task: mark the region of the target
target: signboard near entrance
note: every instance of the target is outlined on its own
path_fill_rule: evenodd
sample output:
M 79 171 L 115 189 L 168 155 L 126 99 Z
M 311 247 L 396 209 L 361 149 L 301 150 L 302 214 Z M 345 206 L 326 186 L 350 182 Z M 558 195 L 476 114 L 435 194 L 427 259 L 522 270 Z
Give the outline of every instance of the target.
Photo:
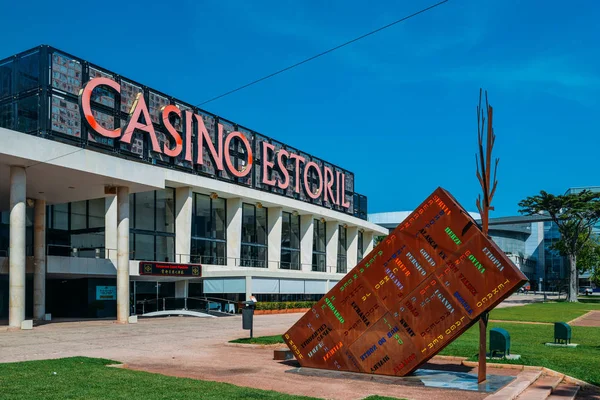
M 96 300 L 116 300 L 117 298 L 117 293 L 116 286 L 96 286 Z
M 139 265 L 139 274 L 142 275 L 163 276 L 196 277 L 202 277 L 202 268 L 200 264 L 180 264 L 161 262 L 151 262 L 141 261 Z
M 474 323 L 483 312 L 490 310 L 520 287 L 527 279 L 522 273 L 494 243 L 482 233 L 476 223 L 448 192 L 440 187 L 335 286 L 284 335 L 284 339 L 303 367 L 403 376 L 412 372 L 448 345 Z

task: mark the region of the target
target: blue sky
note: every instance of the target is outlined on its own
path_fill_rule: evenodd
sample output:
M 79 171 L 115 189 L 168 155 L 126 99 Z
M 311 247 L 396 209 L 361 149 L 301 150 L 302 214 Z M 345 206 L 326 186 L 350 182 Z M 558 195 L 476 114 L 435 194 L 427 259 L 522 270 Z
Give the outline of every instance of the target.
M 480 87 L 487 89 L 495 112 L 496 154 L 500 159 L 494 217 L 516 214 L 518 201 L 543 189 L 558 194 L 573 186 L 600 185 L 598 109 L 600 105 L 599 1 L 585 0 L 570 2 L 532 0 L 451 0 L 440 7 L 286 73 L 206 105 L 205 109 L 355 172 L 357 191 L 369 197 L 369 212 L 413 209 L 439 185 L 449 190 L 468 210 L 474 210 L 479 187 L 475 174 L 476 109 Z M 6 35 L 0 47 L 0 59 L 40 44 L 49 44 L 169 94 L 195 104 L 339 44 L 434 3 L 420 0 L 402 1 L 208 1 L 50 2 L 34 0 L 4 4 L 0 22 Z

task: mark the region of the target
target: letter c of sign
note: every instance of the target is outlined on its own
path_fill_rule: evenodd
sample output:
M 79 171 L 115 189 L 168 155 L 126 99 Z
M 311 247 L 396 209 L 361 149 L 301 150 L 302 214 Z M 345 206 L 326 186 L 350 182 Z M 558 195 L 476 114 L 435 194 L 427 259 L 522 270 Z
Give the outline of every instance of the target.
M 90 128 L 102 136 L 110 138 L 118 138 L 121 134 L 121 129 L 119 128 L 112 130 L 107 129 L 101 126 L 94 118 L 91 108 L 91 96 L 95 88 L 102 85 L 109 86 L 117 92 L 120 93 L 120 84 L 108 78 L 102 77 L 92 79 L 88 82 L 85 85 L 80 91 L 79 96 L 79 105 L 85 121 Z

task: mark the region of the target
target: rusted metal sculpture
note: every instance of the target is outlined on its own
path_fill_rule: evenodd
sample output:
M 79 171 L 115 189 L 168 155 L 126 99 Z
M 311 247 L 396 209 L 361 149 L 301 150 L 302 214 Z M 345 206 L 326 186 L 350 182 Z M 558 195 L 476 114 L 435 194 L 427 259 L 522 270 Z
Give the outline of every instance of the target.
M 526 281 L 526 277 L 490 239 L 482 233 L 475 221 L 448 192 L 439 187 L 384 240 L 330 290 L 321 300 L 284 334 L 284 339 L 302 367 L 402 376 L 409 374 L 439 352 L 479 319 L 480 315 L 490 310 L 510 295 Z
M 493 178 L 491 176 L 491 168 L 492 152 L 496 137 L 493 130 L 493 108 L 488 104 L 487 91 L 485 93 L 485 110 L 481 108 L 482 94 L 482 90 L 480 89 L 479 103 L 477 109 L 478 133 L 478 140 L 479 154 L 476 153 L 476 174 L 483 192 L 483 198 L 479 194 L 475 204 L 481 216 L 482 228 L 482 233 L 488 238 L 489 220 L 489 211 L 495 209 L 491 205 L 497 186 L 496 176 L 499 159 L 495 158 Z M 489 314 L 486 312 L 481 315 L 479 322 L 480 334 L 478 381 L 480 383 L 486 380 L 486 339 L 488 318 Z M 484 144 L 484 132 L 486 135 Z M 487 127 L 486 124 L 486 114 L 487 116 Z

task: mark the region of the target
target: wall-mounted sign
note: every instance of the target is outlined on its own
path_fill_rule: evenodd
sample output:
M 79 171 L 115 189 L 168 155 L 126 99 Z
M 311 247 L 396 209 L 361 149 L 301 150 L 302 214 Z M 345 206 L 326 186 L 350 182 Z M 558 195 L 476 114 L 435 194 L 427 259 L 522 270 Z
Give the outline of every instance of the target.
M 96 300 L 116 300 L 117 298 L 117 291 L 116 286 L 96 286 Z
M 485 237 L 475 222 L 450 194 L 439 188 L 335 286 L 284 335 L 284 339 L 303 367 L 403 376 L 412 372 L 454 340 L 476 321 L 483 312 L 489 311 L 526 282 L 527 278 L 491 240 Z
M 235 178 L 247 180 L 258 187 L 267 187 L 282 193 L 292 192 L 309 201 L 316 201 L 320 204 L 343 209 L 346 212 L 352 212 L 353 177 L 347 176 L 345 172 L 311 157 L 265 141 L 254 143 L 255 137 L 251 132 L 239 129 L 233 126 L 229 129 L 224 127 L 224 123 L 216 122 L 216 126 L 204 117 L 188 109 L 183 109 L 167 101 L 159 108 L 149 107 L 142 91 L 135 93 L 128 118 L 123 127 L 110 129 L 103 126 L 92 106 L 93 95 L 99 91 L 110 92 L 121 95 L 124 90 L 121 84 L 110 78 L 101 76 L 90 79 L 79 92 L 79 108 L 84 122 L 90 130 L 105 138 L 114 139 L 126 144 L 131 145 L 135 133 L 146 135 L 155 154 L 181 159 L 191 165 L 210 168 L 215 173 L 225 172 Z M 256 159 L 258 161 L 258 174 L 252 174 Z M 122 95 L 131 97 L 130 93 Z
M 161 262 L 152 262 L 140 261 L 139 266 L 139 274 L 143 275 L 185 277 L 201 277 L 202 270 L 201 264 L 180 264 Z

